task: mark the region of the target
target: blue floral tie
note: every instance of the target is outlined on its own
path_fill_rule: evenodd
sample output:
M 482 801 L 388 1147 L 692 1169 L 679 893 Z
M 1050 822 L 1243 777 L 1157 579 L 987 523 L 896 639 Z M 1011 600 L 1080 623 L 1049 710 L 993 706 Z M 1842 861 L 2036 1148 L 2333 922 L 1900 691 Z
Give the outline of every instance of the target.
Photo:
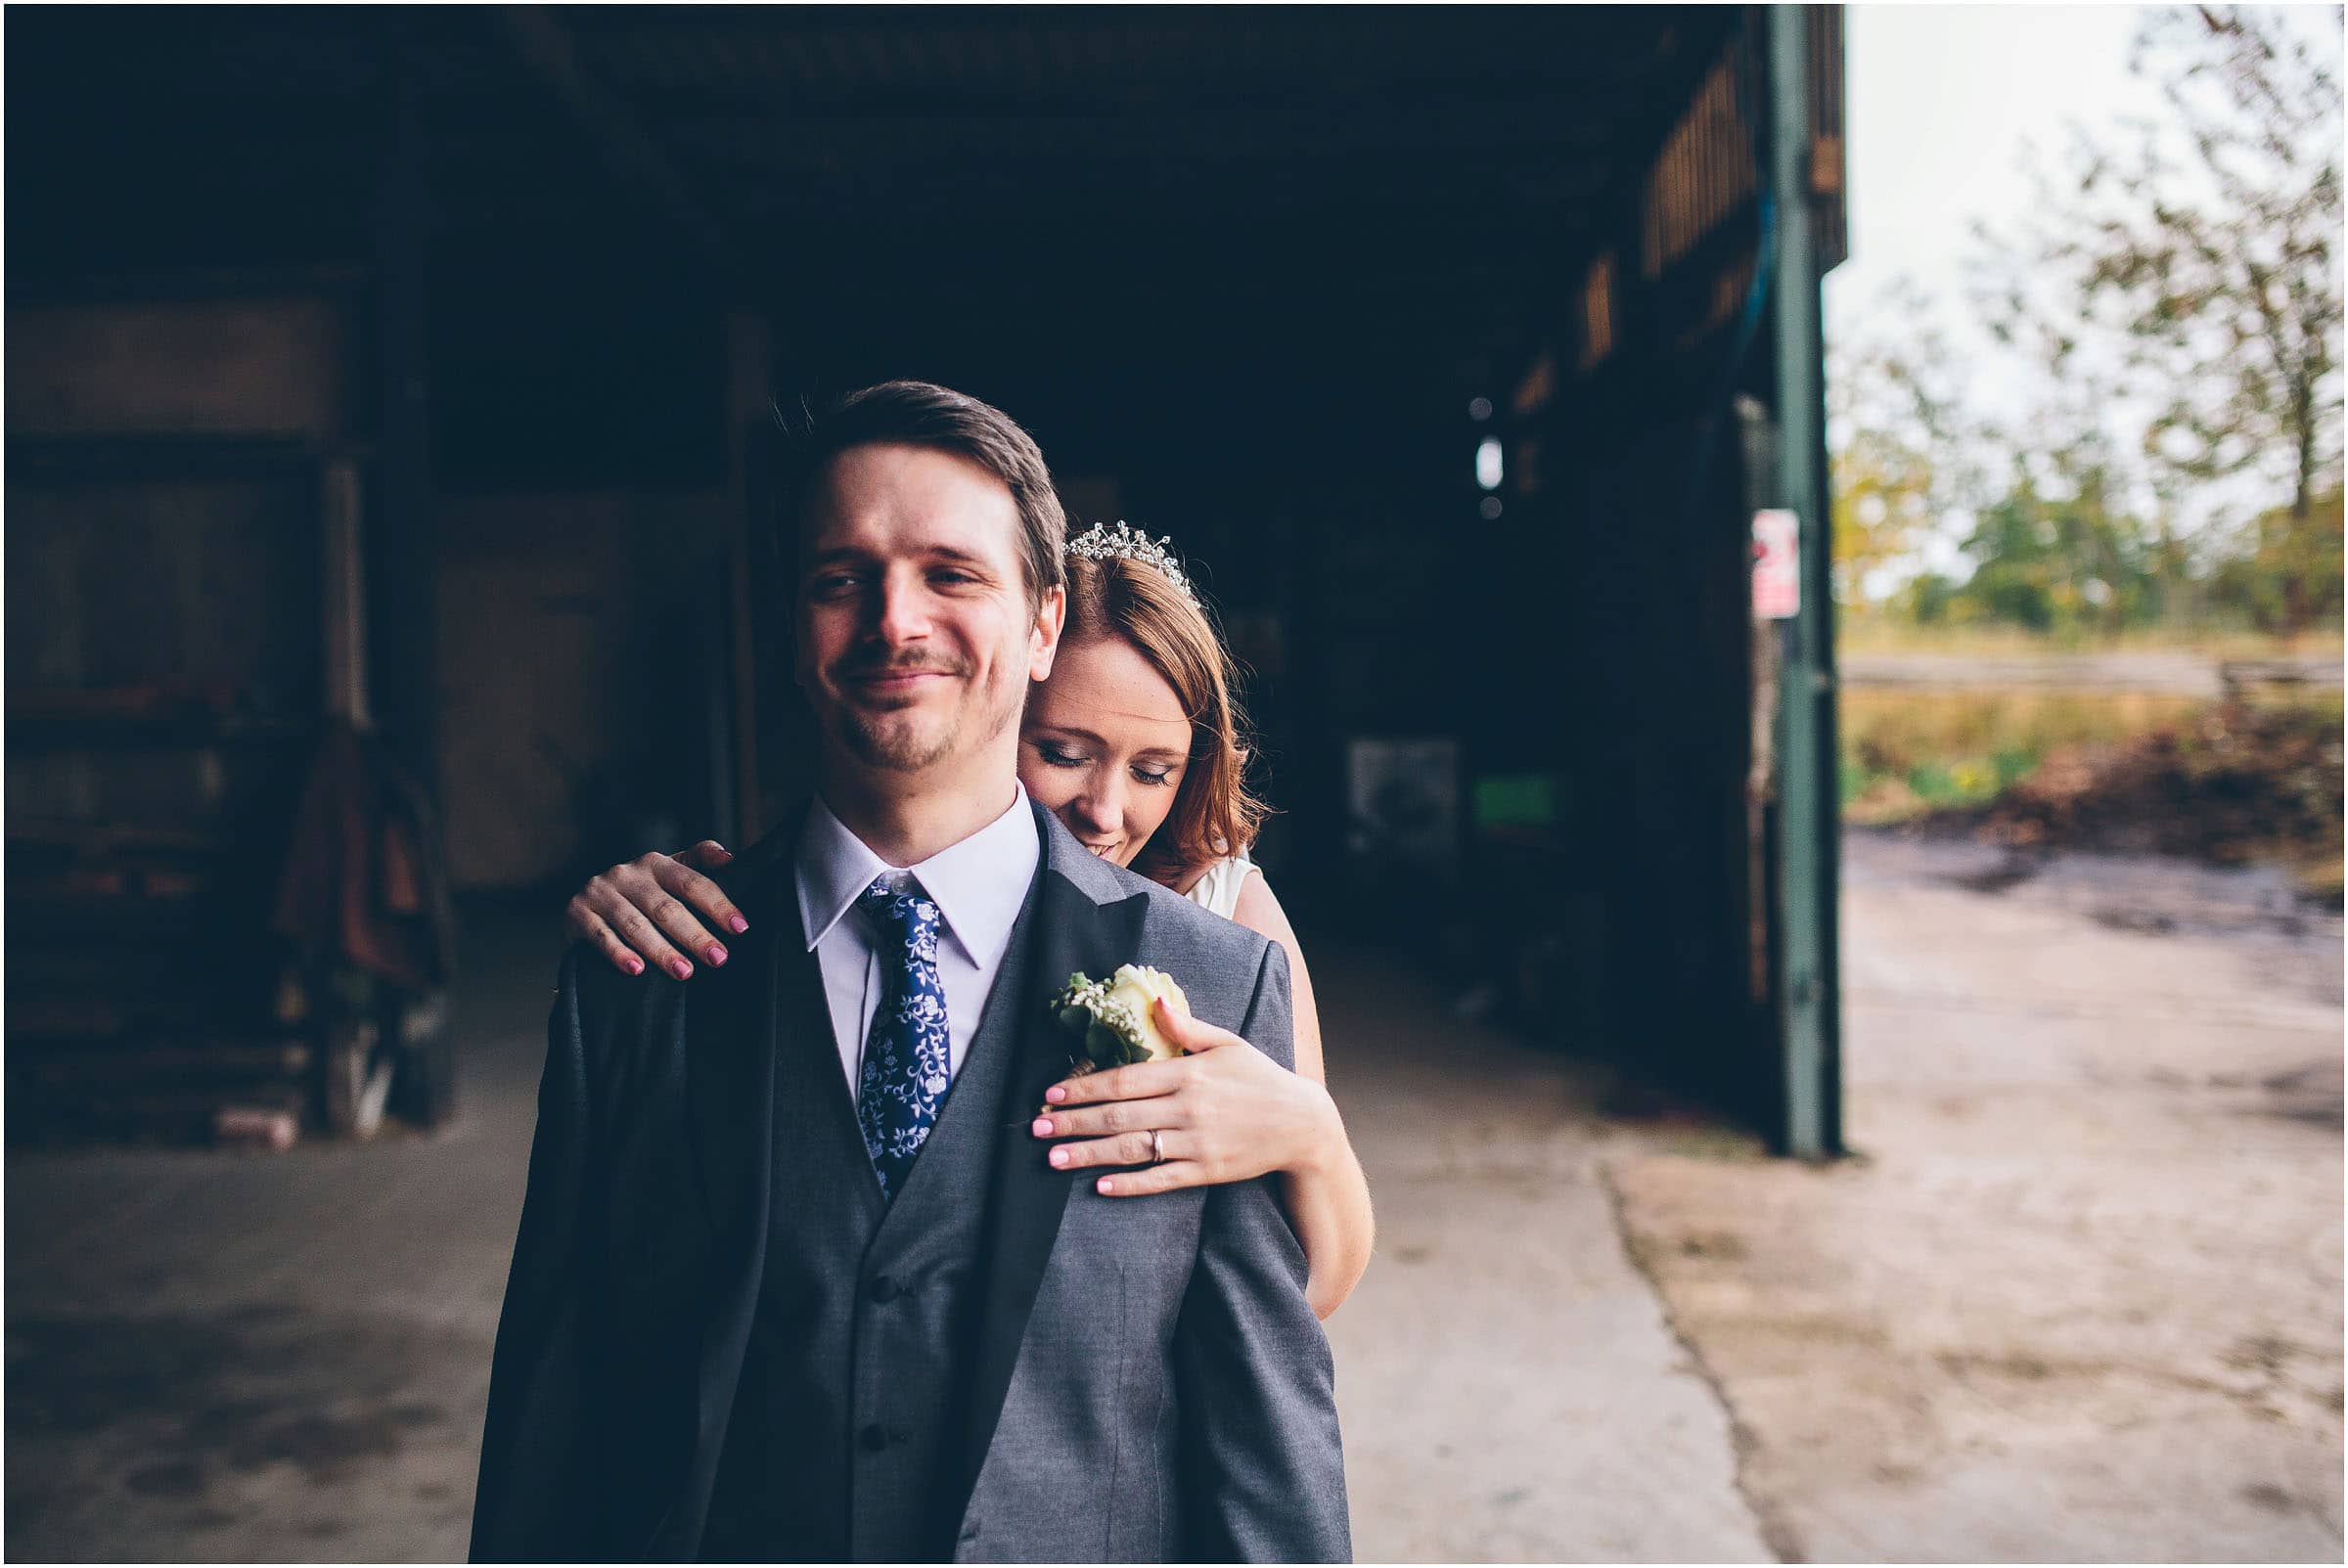
M 951 1080 L 946 1004 L 936 965 L 940 912 L 918 882 L 907 877 L 901 890 L 883 876 L 859 898 L 878 930 L 883 988 L 861 1057 L 857 1106 L 859 1124 L 884 1198 L 893 1200 L 935 1120 Z

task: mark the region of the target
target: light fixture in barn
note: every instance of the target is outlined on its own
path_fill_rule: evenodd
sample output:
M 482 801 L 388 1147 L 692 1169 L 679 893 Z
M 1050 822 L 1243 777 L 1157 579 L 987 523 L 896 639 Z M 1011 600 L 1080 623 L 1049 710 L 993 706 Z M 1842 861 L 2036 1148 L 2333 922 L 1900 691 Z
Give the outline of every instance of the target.
M 1504 460 L 1502 444 L 1497 437 L 1487 436 L 1478 445 L 1475 455 L 1475 473 L 1478 486 L 1487 491 L 1497 491 L 1504 479 Z

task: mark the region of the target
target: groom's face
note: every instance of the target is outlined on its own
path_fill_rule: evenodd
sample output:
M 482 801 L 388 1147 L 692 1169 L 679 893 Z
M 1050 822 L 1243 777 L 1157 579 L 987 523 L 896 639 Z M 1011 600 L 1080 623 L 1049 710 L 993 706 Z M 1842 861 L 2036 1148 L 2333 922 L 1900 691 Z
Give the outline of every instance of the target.
M 1018 563 L 1019 512 L 1008 487 L 982 467 L 950 453 L 913 445 L 878 444 L 850 448 L 834 458 L 811 481 L 802 517 L 799 679 L 830 735 L 865 765 L 909 774 L 974 756 L 1006 736 L 1017 718 L 1030 682 L 1048 676 L 1060 627 L 1061 596 L 1057 589 L 1032 605 Z

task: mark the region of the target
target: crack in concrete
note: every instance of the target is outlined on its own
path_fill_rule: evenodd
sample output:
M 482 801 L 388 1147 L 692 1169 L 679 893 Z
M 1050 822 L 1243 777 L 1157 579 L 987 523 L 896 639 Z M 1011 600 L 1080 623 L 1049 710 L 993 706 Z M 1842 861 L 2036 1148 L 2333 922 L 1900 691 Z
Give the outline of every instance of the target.
M 1770 1501 L 1755 1492 L 1748 1474 L 1748 1463 L 1759 1452 L 1759 1437 L 1739 1415 L 1724 1382 L 1692 1336 L 1681 1323 L 1648 1253 L 1629 1222 L 1626 1202 L 1610 1163 L 1597 1163 L 1597 1176 L 1607 1199 L 1616 1233 L 1630 1265 L 1648 1286 L 1665 1325 L 1697 1377 L 1712 1394 L 1728 1425 L 1735 1463 L 1732 1484 L 1764 1544 L 1778 1562 L 1799 1564 L 1808 1560 L 1794 1528 Z

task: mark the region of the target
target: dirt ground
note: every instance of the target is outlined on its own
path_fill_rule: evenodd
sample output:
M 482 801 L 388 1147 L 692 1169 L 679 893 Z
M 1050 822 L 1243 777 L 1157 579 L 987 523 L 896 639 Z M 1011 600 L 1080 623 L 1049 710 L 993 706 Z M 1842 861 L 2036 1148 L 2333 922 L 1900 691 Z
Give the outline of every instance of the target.
M 1612 1165 L 1630 1243 L 1733 1415 L 1745 1490 L 1776 1551 L 1806 1560 L 2335 1560 L 2342 1550 L 2341 922 L 2298 908 L 2278 875 L 2090 857 L 2022 862 L 1966 845 L 1848 836 L 1845 919 L 1847 1126 L 1858 1158 L 1829 1168 L 1633 1154 Z

